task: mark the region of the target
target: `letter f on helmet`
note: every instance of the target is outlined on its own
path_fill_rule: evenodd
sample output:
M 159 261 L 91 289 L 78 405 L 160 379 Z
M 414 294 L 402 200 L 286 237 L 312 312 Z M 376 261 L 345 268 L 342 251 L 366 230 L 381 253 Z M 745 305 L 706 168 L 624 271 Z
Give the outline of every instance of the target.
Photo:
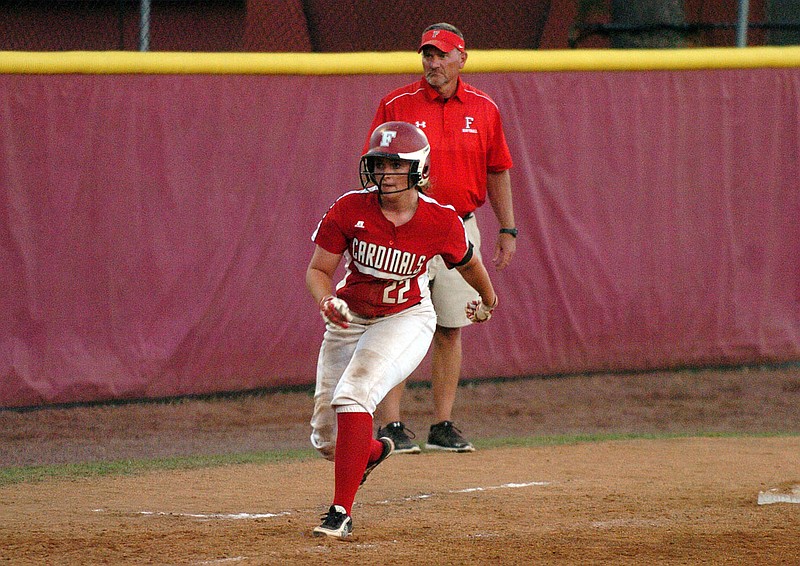
M 389 147 L 392 141 L 397 135 L 397 131 L 389 130 L 383 130 L 381 133 L 381 138 L 380 147 Z

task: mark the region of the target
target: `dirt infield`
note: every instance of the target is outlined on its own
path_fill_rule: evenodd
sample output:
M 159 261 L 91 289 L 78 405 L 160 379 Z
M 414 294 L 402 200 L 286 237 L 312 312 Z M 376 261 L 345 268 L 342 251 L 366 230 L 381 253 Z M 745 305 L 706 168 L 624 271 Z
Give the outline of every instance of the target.
M 354 536 L 343 542 L 310 537 L 332 494 L 332 464 L 314 457 L 284 463 L 246 464 L 186 471 L 160 471 L 137 475 L 25 483 L 0 487 L 0 560 L 15 564 L 352 564 L 800 564 L 800 505 L 791 503 L 759 504 L 759 494 L 782 494 L 791 500 L 800 482 L 800 369 L 710 371 L 524 380 L 470 385 L 459 392 L 457 423 L 478 446 L 477 453 L 402 455 L 389 458 L 360 490 L 354 510 Z M 211 400 L 85 407 L 24 412 L 0 412 L 0 466 L 196 454 L 221 454 L 280 448 L 306 448 L 311 399 L 307 391 Z M 490 447 L 497 438 L 600 433 L 685 433 L 697 436 L 576 443 L 564 445 Z M 408 425 L 423 438 L 430 412 L 430 390 L 418 386 L 408 391 Z M 702 436 L 708 433 L 741 433 L 746 436 Z M 786 436 L 758 436 L 778 431 Z

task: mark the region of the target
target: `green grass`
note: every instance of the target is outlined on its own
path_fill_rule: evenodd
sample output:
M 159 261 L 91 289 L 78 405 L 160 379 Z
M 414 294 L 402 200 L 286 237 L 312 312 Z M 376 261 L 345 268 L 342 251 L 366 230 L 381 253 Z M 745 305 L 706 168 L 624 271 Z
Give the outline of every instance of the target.
M 90 462 L 73 464 L 13 467 L 0 468 L 0 487 L 22 483 L 52 480 L 71 481 L 95 477 L 137 475 L 168 470 L 188 470 L 247 464 L 260 464 L 303 460 L 318 457 L 312 449 L 302 449 L 220 455 L 204 455 L 149 459 Z M 483 450 L 507 447 L 538 447 L 568 445 L 582 443 L 635 440 L 653 440 L 700 437 L 709 438 L 797 436 L 797 433 L 783 432 L 753 434 L 729 433 L 698 433 L 659 434 L 598 434 L 500 438 L 475 441 L 476 448 Z
M 746 437 L 770 437 L 797 436 L 797 433 L 789 432 L 741 433 L 735 432 L 726 433 L 716 432 L 699 432 L 667 433 L 605 433 L 531 437 L 514 437 L 480 440 L 474 442 L 476 448 L 488 449 L 504 447 L 531 447 L 554 446 L 598 442 L 636 440 L 654 440 L 688 438 L 723 438 Z
M 73 464 L 13 467 L 0 468 L 0 487 L 12 484 L 50 480 L 75 480 L 85 478 L 121 475 L 136 475 L 155 471 L 174 470 L 187 470 L 245 464 L 258 464 L 305 459 L 317 456 L 313 450 L 288 450 L 222 455 L 205 455 L 149 459 L 90 462 Z

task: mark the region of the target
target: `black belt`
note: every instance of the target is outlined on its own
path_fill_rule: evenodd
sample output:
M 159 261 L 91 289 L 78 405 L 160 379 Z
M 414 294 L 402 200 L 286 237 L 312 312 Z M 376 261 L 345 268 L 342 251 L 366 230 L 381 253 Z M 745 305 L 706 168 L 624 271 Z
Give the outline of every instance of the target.
M 471 219 L 474 215 L 475 214 L 471 212 L 461 217 L 464 221 Z

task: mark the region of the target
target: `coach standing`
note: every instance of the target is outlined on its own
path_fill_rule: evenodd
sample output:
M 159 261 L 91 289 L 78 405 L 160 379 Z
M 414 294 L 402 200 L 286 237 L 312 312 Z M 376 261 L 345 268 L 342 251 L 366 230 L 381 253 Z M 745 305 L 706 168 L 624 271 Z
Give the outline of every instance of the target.
M 505 139 L 498 107 L 488 95 L 464 82 L 459 75 L 467 60 L 465 41 L 460 30 L 448 23 L 437 23 L 424 30 L 418 52 L 422 53 L 424 78 L 393 91 L 381 100 L 370 130 L 385 122 L 398 120 L 414 123 L 426 133 L 431 145 L 430 188 L 425 192 L 440 203 L 452 205 L 464 220 L 468 235 L 479 254 L 481 239 L 474 213 L 488 198 L 500 227 L 492 261 L 497 270 L 503 270 L 515 254 L 517 233 L 514 218 L 509 170 L 512 166 L 512 159 Z M 464 313 L 464 304 L 478 297 L 456 270 L 448 270 L 437 256 L 429 266 L 432 299 L 437 315 L 437 324 L 432 344 L 431 379 L 434 402 L 434 423 L 430 429 L 425 449 L 470 452 L 475 449 L 452 423 L 452 412 L 460 376 L 462 359 L 461 328 L 470 324 Z M 421 448 L 412 442 L 399 413 L 404 386 L 402 382 L 386 396 L 380 408 L 381 421 L 388 423 L 379 429 L 378 436 L 389 436 L 394 441 L 397 453 L 418 453 Z

